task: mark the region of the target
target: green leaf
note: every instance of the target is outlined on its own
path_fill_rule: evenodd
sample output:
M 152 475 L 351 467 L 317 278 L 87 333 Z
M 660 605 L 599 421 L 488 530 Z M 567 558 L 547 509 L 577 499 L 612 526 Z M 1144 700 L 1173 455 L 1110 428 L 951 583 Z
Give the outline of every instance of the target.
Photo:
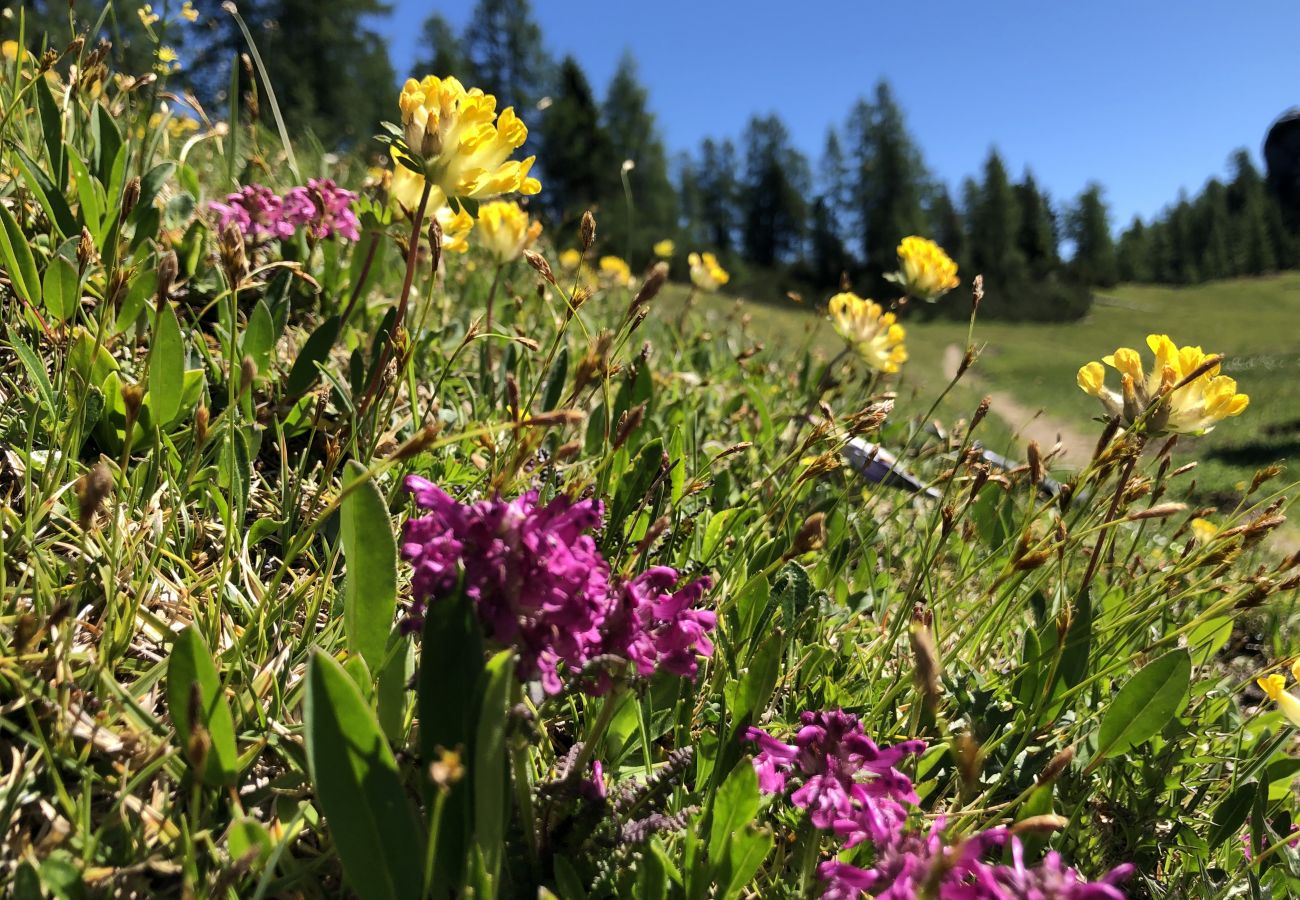
M 485 665 L 482 639 L 472 600 L 460 592 L 453 596 L 431 603 L 426 611 L 422 635 L 417 701 L 421 755 L 424 770 L 437 756 L 438 748 L 460 751 L 463 759 L 470 759 L 478 715 L 476 693 Z M 463 872 L 471 829 L 470 782 L 465 779 L 451 787 L 445 801 L 436 854 L 439 861 L 432 889 L 436 896 L 444 896 L 458 883 Z
M 259 299 L 251 314 L 241 342 L 241 355 L 251 357 L 256 365 L 258 374 L 267 375 L 275 342 L 274 324 L 269 309 L 264 300 Z
M 325 361 L 338 335 L 341 321 L 337 315 L 324 321 L 311 335 L 305 343 L 296 358 L 286 381 L 285 390 L 288 396 L 293 397 L 305 392 L 313 386 L 320 376 L 317 364 Z
M 364 657 L 373 673 L 380 671 L 396 608 L 397 548 L 392 525 L 384 498 L 364 467 L 352 459 L 345 467 L 343 482 L 345 489 L 351 488 L 340 506 L 340 535 L 347 567 L 343 590 L 344 628 L 350 650 Z
M 609 521 L 619 525 L 611 529 L 611 534 L 621 538 L 622 527 L 631 526 L 632 512 L 645 498 L 647 492 L 662 468 L 664 454 L 662 441 L 655 437 L 644 445 L 634 461 L 620 477 L 610 510 Z
M 151 346 L 148 381 L 149 403 L 153 420 L 161 426 L 171 421 L 179 411 L 184 386 L 185 364 L 184 344 L 176 314 L 170 305 L 164 305 L 158 316 Z
M 405 795 L 394 757 L 381 733 L 375 715 L 339 662 L 317 649 L 309 661 L 306 680 L 304 715 L 308 768 L 349 885 L 361 900 L 408 900 L 422 895 L 423 842 L 418 822 Z
M 78 155 L 70 152 L 67 157 L 76 182 L 75 187 L 79 203 L 82 221 L 97 241 L 101 242 L 105 211 L 101 195 L 102 187 L 91 175 Z
M 726 877 L 717 879 L 722 888 L 721 897 L 727 900 L 741 896 L 774 846 L 774 839 L 770 830 L 749 824 L 743 829 L 732 834 L 727 844 L 724 871 Z
M 1238 832 L 1246 821 L 1260 787 L 1253 780 L 1238 785 L 1219 805 L 1214 812 L 1212 826 L 1208 839 L 1209 848 L 1213 850 Z
M 247 857 L 252 859 L 252 866 L 255 870 L 265 864 L 274 848 L 271 837 L 265 826 L 251 816 L 233 820 L 226 834 L 226 844 L 232 860 L 238 861 Z
M 1098 749 L 1093 765 L 1105 756 L 1122 753 L 1157 734 L 1173 717 L 1184 703 L 1190 684 L 1191 660 L 1186 650 L 1180 649 L 1169 653 L 1146 665 L 1121 688 L 1107 710 L 1098 733 Z
M 8 207 L 0 203 L 0 219 L 4 227 L 0 231 L 0 252 L 12 285 L 33 308 L 39 300 L 38 294 L 41 285 L 35 260 L 26 237 Z
M 80 285 L 77 267 L 61 256 L 55 256 L 50 262 L 46 269 L 43 280 L 42 300 L 45 307 L 58 323 L 64 322 L 73 316 L 79 306 Z
M 114 169 L 123 146 L 121 134 L 112 115 L 105 105 L 97 104 L 95 117 L 92 128 L 95 138 L 97 175 L 105 185 L 111 182 Z
M 176 636 L 168 662 L 166 683 L 168 707 L 183 751 L 194 736 L 196 725 L 201 725 L 208 735 L 209 745 L 203 772 L 199 773 L 202 780 L 212 786 L 235 786 L 238 774 L 237 749 L 232 716 L 223 691 L 218 672 L 208 648 L 194 626 L 189 626 Z M 198 723 L 190 718 L 196 688 Z
M 396 629 L 389 636 L 390 649 L 394 641 L 398 644 L 383 671 L 379 673 L 376 692 L 379 720 L 386 736 L 393 744 L 401 744 L 405 737 L 404 728 L 406 719 L 407 699 L 407 687 L 415 669 L 415 644 Z
M 55 413 L 56 407 L 54 391 L 42 361 L 34 351 L 15 334 L 11 332 L 9 338 L 9 343 L 19 358 L 36 388 L 41 401 L 52 417 Z
M 719 788 L 715 796 L 712 819 L 709 834 L 709 852 L 721 851 L 730 835 L 754 820 L 760 805 L 760 797 L 756 773 L 750 760 L 744 759 L 737 763 Z
M 1218 616 L 1204 621 L 1190 632 L 1187 637 L 1187 646 L 1192 654 L 1194 664 L 1198 666 L 1207 665 L 1230 638 L 1233 630 L 1233 619 L 1229 616 Z
M 541 410 L 546 411 L 554 409 L 559 403 L 566 382 L 569 358 L 569 352 L 567 346 L 560 349 L 552 365 L 547 380 Z
M 501 864 L 506 834 L 508 789 L 510 780 L 506 765 L 506 726 L 507 704 L 514 666 L 513 650 L 502 650 L 489 660 L 483 672 L 482 704 L 476 733 L 472 769 L 474 805 L 474 835 L 475 851 L 482 857 L 484 871 L 495 888 Z
M 63 154 L 64 150 L 62 119 L 61 113 L 45 78 L 34 78 L 37 106 L 44 140 L 56 183 L 61 186 L 65 183 L 63 178 L 64 166 Z

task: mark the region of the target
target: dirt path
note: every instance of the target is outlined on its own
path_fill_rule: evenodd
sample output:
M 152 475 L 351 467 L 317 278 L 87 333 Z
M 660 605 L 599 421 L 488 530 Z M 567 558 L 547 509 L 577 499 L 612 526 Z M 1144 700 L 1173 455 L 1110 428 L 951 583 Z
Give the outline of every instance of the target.
M 971 370 L 964 375 L 965 382 L 978 390 L 983 390 L 991 399 L 990 411 L 1005 421 L 1026 443 L 1030 440 L 1036 441 L 1045 453 L 1058 443 L 1063 449 L 1058 461 L 1071 468 L 1081 468 L 1091 457 L 1096 445 L 1097 436 L 1084 433 L 1069 423 L 1049 417 L 1041 410 L 1036 410 L 1022 403 L 1009 393 L 987 389 L 986 383 Z M 944 374 L 949 380 L 955 377 L 963 356 L 963 351 L 954 343 L 946 348 L 944 355 Z

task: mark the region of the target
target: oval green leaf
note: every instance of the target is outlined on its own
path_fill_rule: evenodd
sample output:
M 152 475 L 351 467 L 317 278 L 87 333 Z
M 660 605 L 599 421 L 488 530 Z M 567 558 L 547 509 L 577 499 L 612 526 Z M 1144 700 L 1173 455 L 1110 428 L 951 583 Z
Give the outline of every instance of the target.
M 371 671 L 377 673 L 383 668 L 386 647 L 396 608 L 397 547 L 385 500 L 364 467 L 350 460 L 345 468 L 343 481 L 345 489 L 351 488 L 340 507 L 340 534 L 347 567 L 344 585 L 344 627 L 350 649 L 364 657 Z
M 353 680 L 336 660 L 317 650 L 309 661 L 304 706 L 307 759 L 312 780 L 348 882 L 361 900 L 405 900 L 422 896 L 423 841 L 417 821 L 405 795 L 394 757 L 381 733 L 373 710 L 366 704 Z
M 186 748 L 194 736 L 196 724 L 206 730 L 210 742 L 205 764 L 199 776 L 205 783 L 215 786 L 234 786 L 238 774 L 237 749 L 232 716 L 224 695 L 217 669 L 207 646 L 194 626 L 189 626 L 176 636 L 168 662 L 167 673 L 167 702 L 182 750 Z M 197 712 L 197 721 L 191 717 L 191 712 Z
M 61 256 L 55 256 L 47 267 L 43 278 L 42 293 L 43 304 L 56 321 L 63 322 L 69 319 L 76 311 L 79 300 L 79 277 L 74 265 Z
M 150 356 L 148 385 L 150 410 L 153 420 L 161 425 L 171 421 L 179 411 L 183 392 L 185 369 L 184 346 L 178 319 L 170 306 L 164 306 L 157 320 L 157 326 L 153 335 Z
M 1122 687 L 1110 705 L 1099 729 L 1097 760 L 1109 755 L 1120 754 L 1155 735 L 1170 721 L 1183 705 L 1190 685 L 1191 659 L 1186 650 L 1180 649 L 1163 656 L 1148 664 Z

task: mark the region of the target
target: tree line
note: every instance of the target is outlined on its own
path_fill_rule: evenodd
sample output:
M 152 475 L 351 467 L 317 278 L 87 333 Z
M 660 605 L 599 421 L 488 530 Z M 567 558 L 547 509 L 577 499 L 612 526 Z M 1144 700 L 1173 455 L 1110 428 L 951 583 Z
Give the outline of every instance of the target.
M 1300 233 L 1244 149 L 1233 155 L 1229 182 L 1211 179 L 1194 199 L 1184 197 L 1148 223 L 1136 218 L 1116 242 L 1102 186 L 1093 182 L 1068 201 L 1049 196 L 1027 168 L 1015 178 L 994 148 L 976 176 L 965 178 L 955 192 L 929 170 L 887 82 L 882 81 L 828 129 L 820 155 L 813 161 L 795 145 L 778 113 L 754 114 L 741 134 L 709 137 L 693 150 L 669 154 L 632 54 L 625 54 L 603 92 L 598 92 L 575 57 L 552 58 L 528 0 L 480 0 L 460 31 L 435 11 L 421 25 L 422 54 L 409 73 L 396 73 L 374 22 L 392 10 L 380 0 L 244 0 L 237 5 L 259 48 L 276 100 L 293 135 L 314 137 L 324 148 L 366 149 L 381 120 L 394 114 L 386 98 L 400 75 L 450 74 L 497 95 L 501 107 L 513 106 L 530 129 L 529 146 L 547 189 L 533 201 L 561 246 L 587 208 L 597 212 L 603 249 L 644 266 L 656 241 L 673 237 L 682 248 L 713 250 L 734 273 L 733 290 L 758 299 L 807 292 L 817 298 L 846 281 L 864 294 L 888 295 L 883 276 L 895 267 L 895 247 L 906 234 L 931 235 L 955 258 L 965 279 L 982 272 L 986 286 L 985 315 L 1022 319 L 1071 319 L 1087 313 L 1093 291 L 1125 280 L 1186 284 L 1221 277 L 1262 274 L 1300 265 Z M 200 19 L 176 34 L 185 84 L 209 109 L 227 106 L 231 64 L 248 47 L 220 0 L 192 0 Z M 119 12 L 102 26 L 123 63 L 139 68 L 140 23 Z M 34 0 L 28 6 L 28 36 L 66 32 L 68 0 Z M 94 22 L 101 4 L 75 0 L 80 22 Z M 243 73 L 242 91 L 267 90 L 250 69 Z M 943 306 L 964 316 L 963 303 Z

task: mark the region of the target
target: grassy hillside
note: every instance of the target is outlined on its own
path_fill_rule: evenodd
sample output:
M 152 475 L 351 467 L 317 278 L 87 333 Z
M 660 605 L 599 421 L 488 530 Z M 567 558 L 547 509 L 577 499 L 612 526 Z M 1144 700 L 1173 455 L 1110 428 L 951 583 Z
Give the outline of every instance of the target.
M 1098 405 L 1075 386 L 1077 368 L 1122 346 L 1133 346 L 1147 352 L 1142 340 L 1152 330 L 1167 331 L 1179 344 L 1201 344 L 1207 351 L 1227 354 L 1223 370 L 1238 380 L 1240 389 L 1251 396 L 1251 405 L 1240 418 L 1225 423 L 1205 437 L 1184 439 L 1183 453 L 1198 460 L 1195 495 L 1209 501 L 1229 504 L 1258 467 L 1290 459 L 1300 448 L 1300 408 L 1295 401 L 1295 376 L 1300 373 L 1300 272 L 1269 277 L 1217 282 L 1184 288 L 1124 284 L 1098 298 L 1090 315 L 1080 322 L 1047 324 L 978 321 L 973 335 L 982 352 L 971 377 L 952 393 L 942 410 L 953 415 L 967 414 L 984 390 L 1010 394 L 1031 410 L 1041 410 L 1043 419 L 1089 436 L 1097 434 Z M 910 388 L 929 397 L 946 383 L 942 358 L 950 346 L 965 347 L 968 327 L 963 321 L 909 322 L 909 360 L 899 392 L 906 397 Z M 808 306 L 743 304 L 754 336 L 769 343 L 833 354 L 839 343 L 828 322 L 818 322 Z M 1014 433 L 1019 423 L 1006 421 L 983 436 L 992 447 L 1001 443 L 999 432 Z M 715 299 L 705 302 L 712 311 L 734 314 L 734 302 Z M 941 303 L 966 303 L 965 297 L 953 293 Z M 992 412 L 1006 414 L 995 401 Z

